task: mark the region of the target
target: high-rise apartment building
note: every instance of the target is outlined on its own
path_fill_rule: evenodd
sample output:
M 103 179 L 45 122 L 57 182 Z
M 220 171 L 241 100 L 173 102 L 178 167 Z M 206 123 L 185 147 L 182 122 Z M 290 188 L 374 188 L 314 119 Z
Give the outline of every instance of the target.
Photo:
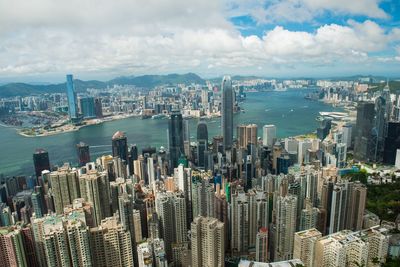
M 105 267 L 109 266 L 122 267 L 129 267 L 134 266 L 134 260 L 132 252 L 131 236 L 128 230 L 124 229 L 123 225 L 120 224 L 117 217 L 109 217 L 103 220 L 102 220 L 98 227 L 92 228 L 90 230 L 90 242 L 93 266 L 98 266 Z
M 58 214 L 62 214 L 65 206 L 71 204 L 72 204 L 73 200 L 80 197 L 80 189 L 77 170 L 71 169 L 69 165 L 65 165 L 61 167 L 56 171 L 51 172 L 49 176 L 50 180 L 51 187 L 51 191 L 53 196 L 55 211 Z
M 224 76 L 222 80 L 221 90 L 222 94 L 221 102 L 221 127 L 223 139 L 223 146 L 224 150 L 228 150 L 232 147 L 233 139 L 233 112 L 234 94 L 231 80 L 230 76 Z
M 81 197 L 87 201 L 92 203 L 93 207 L 95 221 L 95 225 L 99 225 L 102 219 L 110 216 L 110 202 L 109 185 L 108 176 L 106 172 L 100 172 L 96 170 L 93 170 L 79 176 L 79 180 Z
M 256 261 L 261 262 L 267 262 L 269 258 L 268 249 L 268 229 L 265 227 L 263 227 L 259 229 L 259 230 L 256 237 Z
M 4 227 L 0 229 L 0 261 L 2 266 L 9 266 L 28 267 L 28 262 L 26 257 L 22 234 L 20 229 L 16 228 L 8 228 Z
M 284 197 L 278 196 L 277 200 L 276 209 L 276 228 L 274 244 L 275 253 L 274 254 L 274 261 L 284 260 L 288 260 L 293 258 L 293 253 L 294 235 L 296 227 L 297 215 L 297 197 L 292 195 L 288 195 Z
M 225 227 L 223 223 L 214 218 L 206 217 L 202 217 L 200 216 L 195 218 L 191 225 L 191 231 L 192 237 L 191 241 L 192 253 L 192 266 L 195 267 L 207 266 L 212 267 L 220 267 L 225 266 L 225 242 L 224 244 L 225 238 L 224 230 L 225 232 Z
M 314 249 L 316 241 L 322 236 L 321 232 L 314 228 L 305 230 L 295 233 L 294 240 L 294 247 L 293 258 L 299 259 L 303 262 L 305 267 L 314 267 Z

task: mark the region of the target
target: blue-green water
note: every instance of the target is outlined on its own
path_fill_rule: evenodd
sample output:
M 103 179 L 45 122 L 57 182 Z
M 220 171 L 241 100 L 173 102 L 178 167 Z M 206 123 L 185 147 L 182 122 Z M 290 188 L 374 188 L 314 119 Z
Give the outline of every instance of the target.
M 7 175 L 31 174 L 33 170 L 32 155 L 36 148 L 43 148 L 49 151 L 51 164 L 61 164 L 66 161 L 76 163 L 77 159 L 75 145 L 81 141 L 85 142 L 91 146 L 90 150 L 92 159 L 103 154 L 109 154 L 111 150 L 111 136 L 118 130 L 126 132 L 129 143 L 137 144 L 140 149 L 149 145 L 158 147 L 167 145 L 167 134 L 168 120 L 158 120 L 134 118 L 129 118 L 81 128 L 79 131 L 50 136 L 30 138 L 18 135 L 14 129 L 10 128 L 0 127 L 0 150 L 1 154 L 0 161 L 0 173 Z M 308 90 L 303 90 L 289 90 L 285 92 L 260 92 L 247 94 L 247 100 L 241 105 L 246 112 L 234 115 L 234 123 L 254 123 L 258 125 L 258 136 L 262 136 L 262 126 L 266 124 L 276 124 L 278 137 L 284 137 L 313 132 L 317 126 L 315 119 L 319 111 L 331 111 L 335 108 L 320 102 L 305 100 L 304 96 Z M 208 121 L 209 137 L 220 134 L 220 118 L 215 118 Z M 196 136 L 196 129 L 197 119 L 191 119 L 190 124 L 190 133 L 192 137 Z

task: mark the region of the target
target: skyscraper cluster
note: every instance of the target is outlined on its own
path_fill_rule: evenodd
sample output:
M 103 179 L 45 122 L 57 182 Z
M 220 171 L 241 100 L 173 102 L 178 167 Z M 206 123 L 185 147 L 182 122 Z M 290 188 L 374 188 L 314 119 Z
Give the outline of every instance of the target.
M 81 142 L 77 147 L 78 165 L 50 166 L 48 153 L 42 149 L 34 154 L 35 176 L 28 179 L 12 177 L 0 189 L 0 242 L 0 257 L 7 266 L 210 266 L 223 267 L 240 258 L 262 263 L 273 262 L 300 263 L 306 266 L 353 266 L 354 262 L 371 265 L 373 260 L 386 261 L 388 242 L 387 230 L 382 227 L 369 228 L 364 219 L 367 188 L 361 182 L 348 180 L 339 170 L 347 166 L 346 150 L 352 140 L 347 126 L 322 127 L 322 140 L 312 136 L 279 139 L 275 125 L 265 125 L 262 129 L 262 137 L 258 138 L 258 125 L 237 125 L 237 138 L 233 139 L 234 93 L 230 78 L 225 76 L 221 88 L 221 135 L 209 139 L 206 121 L 198 122 L 195 142 L 191 142 L 180 111 L 174 111 L 169 119 L 168 136 L 168 148 L 145 147 L 141 149 L 128 143 L 128 136 L 119 130 L 111 138 L 111 154 L 96 158 L 90 157 L 89 147 Z

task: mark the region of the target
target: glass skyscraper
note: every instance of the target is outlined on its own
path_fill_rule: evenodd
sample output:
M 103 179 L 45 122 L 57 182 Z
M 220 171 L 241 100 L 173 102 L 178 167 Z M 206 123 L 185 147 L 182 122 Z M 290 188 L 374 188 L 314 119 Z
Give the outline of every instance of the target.
M 67 82 L 66 83 L 67 87 L 67 91 L 68 105 L 69 116 L 71 120 L 75 120 L 78 119 L 77 96 L 76 98 L 76 96 L 75 87 L 73 81 L 73 75 L 70 74 L 66 75 L 66 77 Z
M 230 76 L 224 76 L 222 82 L 221 91 L 222 89 L 222 96 L 221 119 L 221 124 L 224 150 L 230 149 L 232 147 L 233 131 L 233 93 L 232 84 Z
M 169 150 L 171 163 L 171 167 L 174 168 L 178 166 L 178 160 L 180 156 L 180 155 L 184 153 L 184 149 L 183 128 L 183 123 L 182 114 L 177 109 L 176 111 L 172 111 L 172 113 L 170 117 L 168 135 L 169 133 Z
M 81 113 L 82 111 L 83 118 L 92 118 L 96 117 L 95 108 L 95 102 L 93 97 L 85 97 L 80 99 L 81 109 Z

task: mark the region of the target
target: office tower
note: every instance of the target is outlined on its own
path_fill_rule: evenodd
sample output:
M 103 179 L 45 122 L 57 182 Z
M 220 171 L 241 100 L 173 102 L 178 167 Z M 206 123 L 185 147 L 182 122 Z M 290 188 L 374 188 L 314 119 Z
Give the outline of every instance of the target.
M 207 125 L 204 121 L 200 121 L 197 126 L 197 143 L 198 141 L 197 148 L 197 155 L 198 167 L 200 167 L 204 168 L 205 166 L 205 153 L 208 149 L 208 134 Z
M 233 99 L 234 95 L 230 76 L 224 76 L 222 80 L 221 91 L 222 91 L 221 104 L 221 127 L 223 139 L 223 148 L 225 151 L 230 149 L 232 147 L 233 131 Z
M 203 108 L 207 107 L 209 100 L 209 96 L 208 91 L 207 89 L 203 89 L 201 92 L 201 101 Z
M 46 170 L 50 170 L 50 165 L 48 152 L 46 150 L 42 149 L 36 149 L 35 153 L 33 154 L 33 158 L 34 166 L 36 177 L 42 176 L 41 175 L 42 171 Z
M 317 138 L 321 140 L 322 141 L 327 137 L 330 132 L 332 124 L 332 119 L 328 118 L 324 118 L 318 123 L 320 123 L 319 127 L 317 129 Z
M 373 153 L 370 151 L 374 151 L 375 147 L 371 147 L 372 142 L 372 138 L 371 134 L 374 124 L 375 111 L 375 107 L 374 103 L 366 102 L 359 102 L 357 106 L 357 114 L 355 134 L 354 155 L 354 159 L 362 161 L 367 161 L 372 160 Z
M 296 232 L 294 238 L 294 247 L 293 258 L 298 259 L 299 259 L 303 262 L 305 267 L 313 267 L 314 265 L 314 248 L 316 241 L 323 235 L 317 229 L 313 228 L 305 230 L 304 231 Z
M 343 138 L 343 143 L 345 143 L 347 148 L 350 148 L 352 145 L 352 134 L 353 126 L 350 124 L 348 123 L 342 126 Z
M 184 154 L 187 158 L 191 158 L 191 154 L 190 139 L 189 122 L 189 120 L 183 120 L 183 124 L 182 129 L 183 127 L 183 136 L 184 150 Z
M 257 145 L 257 125 L 255 124 L 250 124 L 248 125 L 238 125 L 237 127 L 237 131 L 238 147 L 246 149 L 249 143 L 250 144 Z
M 153 267 L 153 255 L 151 244 L 147 242 L 145 242 L 140 244 L 139 244 L 137 248 L 138 260 L 138 262 L 139 266 L 144 267 Z
M 225 250 L 224 235 L 225 227 L 223 223 L 214 218 L 206 217 L 202 217 L 200 216 L 195 218 L 191 225 L 191 231 L 192 237 L 191 241 L 192 253 L 192 267 L 210 266 L 215 267 L 224 266 Z
M 396 152 L 395 167 L 398 169 L 400 169 L 400 149 L 397 149 Z
M 345 229 L 353 230 L 354 231 L 362 229 L 363 222 L 363 218 L 365 209 L 367 193 L 367 189 L 365 185 L 359 182 L 353 182 L 348 184 L 348 190 L 347 208 L 346 217 L 346 225 Z
M 73 79 L 73 75 L 69 74 L 70 75 L 66 75 L 67 96 L 68 100 L 68 109 L 70 120 L 73 121 L 78 119 L 78 106 L 76 93 L 74 84 Z
M 182 115 L 179 110 L 174 110 L 171 114 L 169 122 L 168 134 L 169 136 L 169 145 L 170 161 L 171 165 L 170 166 L 170 170 L 172 167 L 172 169 L 178 166 L 178 161 L 180 157 L 181 154 L 184 154 L 184 149 L 183 128 L 183 124 Z
M 47 266 L 70 266 L 71 259 L 68 246 L 68 240 L 67 236 L 66 231 L 64 231 L 63 223 L 61 217 L 47 217 L 43 225 L 43 242 L 45 251 Z
M 83 212 L 74 211 L 66 216 L 65 228 L 67 235 L 69 250 L 71 257 L 72 266 L 92 266 L 92 263 L 90 251 L 89 232 L 89 228 L 85 222 L 85 216 Z
M 102 107 L 102 103 L 101 98 L 97 98 L 94 100 L 95 114 L 97 118 L 102 118 L 103 116 Z
M 73 200 L 80 197 L 80 188 L 78 178 L 78 174 L 76 170 L 72 170 L 67 164 L 57 170 L 50 173 L 49 178 L 51 186 L 53 199 L 54 203 L 55 211 L 58 214 L 62 214 L 65 206 L 72 203 Z
M 298 146 L 298 164 L 302 165 L 303 164 L 307 164 L 308 162 L 306 157 L 307 155 L 308 150 L 312 148 L 312 141 L 308 139 L 304 140 L 299 141 Z
M 78 161 L 80 166 L 84 166 L 86 163 L 90 162 L 90 157 L 89 146 L 83 142 L 80 142 L 80 143 L 76 145 L 77 149 Z
M 256 237 L 256 261 L 261 262 L 267 262 L 269 257 L 268 254 L 268 229 L 265 227 L 263 227 L 259 229 L 259 230 Z
M 81 111 L 83 118 L 86 119 L 95 118 L 96 116 L 95 109 L 95 105 L 94 98 L 92 97 L 84 97 L 80 99 L 80 103 Z
M 389 87 L 386 85 L 382 92 L 380 96 L 376 98 L 375 103 L 375 110 L 374 127 L 372 131 L 372 146 L 375 146 L 371 149 L 372 155 L 372 161 L 382 161 L 383 157 L 385 139 L 388 133 L 388 123 L 391 118 L 392 109 L 392 105 L 390 95 Z
M 110 209 L 109 184 L 108 177 L 106 172 L 99 172 L 94 170 L 82 175 L 79 178 L 81 197 L 87 201 L 93 203 L 93 208 L 95 221 L 95 225 L 98 226 L 103 218 L 110 217 Z
M 276 140 L 276 126 L 274 125 L 264 125 L 263 128 L 263 146 L 267 146 L 271 148 L 274 144 Z
M 28 264 L 24 248 L 23 238 L 20 229 L 6 228 L 0 228 L 0 261 L 2 266 L 14 266 L 27 267 Z
M 383 162 L 386 164 L 394 165 L 396 160 L 396 153 L 399 148 L 400 150 L 400 122 L 389 122 L 388 125 L 387 138 L 386 136 L 383 157 Z
M 90 230 L 90 243 L 92 258 L 92 262 L 93 266 L 100 266 L 104 267 L 108 266 L 129 267 L 134 266 L 134 261 L 132 251 L 131 237 L 129 232 L 119 222 L 117 217 L 109 217 L 103 220 L 102 220 L 98 227 L 92 228 Z
M 288 171 L 291 164 L 291 160 L 288 154 L 281 154 L 276 160 L 277 163 L 276 174 L 288 174 Z
M 125 160 L 126 164 L 128 161 L 128 153 L 127 138 L 123 132 L 119 131 L 118 131 L 113 135 L 112 140 L 112 153 L 113 157 L 118 157 L 123 160 Z
M 294 235 L 296 227 L 297 213 L 297 196 L 288 195 L 286 197 L 278 196 L 277 200 L 276 209 L 276 228 L 274 244 L 275 251 L 274 256 L 275 254 L 274 261 L 284 260 L 288 260 L 293 258 L 293 251 Z

